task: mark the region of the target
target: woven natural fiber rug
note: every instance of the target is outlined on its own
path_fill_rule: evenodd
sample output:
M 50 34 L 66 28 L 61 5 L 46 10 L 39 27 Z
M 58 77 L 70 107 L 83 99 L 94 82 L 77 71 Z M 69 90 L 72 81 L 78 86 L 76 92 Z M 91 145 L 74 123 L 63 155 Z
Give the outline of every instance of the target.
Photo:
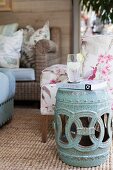
M 40 117 L 39 112 L 37 109 L 33 109 L 15 108 L 15 113 L 11 122 L 7 124 L 0 129 L 0 170 L 113 170 L 112 163 L 112 154 L 110 154 L 110 156 L 108 160 L 102 165 L 97 167 L 87 168 L 78 168 L 67 165 L 60 160 L 58 154 L 57 156 L 57 152 L 54 137 L 54 133 L 51 127 L 49 130 L 49 135 L 48 140 L 45 144 L 41 142 L 41 136 L 40 127 L 39 125 L 41 120 Z

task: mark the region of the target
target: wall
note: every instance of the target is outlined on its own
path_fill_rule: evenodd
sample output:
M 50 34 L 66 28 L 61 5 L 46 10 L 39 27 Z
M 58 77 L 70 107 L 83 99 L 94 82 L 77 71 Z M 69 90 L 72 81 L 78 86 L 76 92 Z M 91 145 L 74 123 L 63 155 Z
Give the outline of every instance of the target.
M 0 12 L 0 24 L 15 22 L 18 22 L 21 26 L 25 26 L 28 24 L 30 24 L 37 27 L 42 26 L 48 19 L 50 22 L 50 26 L 56 26 L 61 27 L 61 32 L 62 38 L 61 42 L 62 54 L 62 63 L 66 62 L 67 54 L 70 53 L 71 47 L 72 26 L 72 1 L 70 0 L 13 0 L 12 9 L 12 11 L 10 12 Z

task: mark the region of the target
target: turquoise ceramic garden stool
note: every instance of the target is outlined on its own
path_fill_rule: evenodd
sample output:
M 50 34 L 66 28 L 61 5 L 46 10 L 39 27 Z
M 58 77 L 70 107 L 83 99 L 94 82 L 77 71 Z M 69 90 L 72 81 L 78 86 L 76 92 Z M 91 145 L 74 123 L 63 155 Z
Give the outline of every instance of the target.
M 86 167 L 90 167 L 99 165 L 105 162 L 109 155 L 112 140 L 111 119 L 112 115 L 111 114 L 111 107 L 108 93 L 106 89 L 97 90 L 95 91 L 81 90 L 67 89 L 59 88 L 56 97 L 55 120 L 55 135 L 58 153 L 61 160 L 68 164 L 73 166 Z

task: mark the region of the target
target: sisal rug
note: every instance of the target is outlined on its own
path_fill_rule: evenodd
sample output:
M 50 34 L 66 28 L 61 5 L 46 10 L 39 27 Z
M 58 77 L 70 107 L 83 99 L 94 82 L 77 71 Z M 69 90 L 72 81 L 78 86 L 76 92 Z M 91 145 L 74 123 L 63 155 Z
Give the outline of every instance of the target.
M 41 141 L 40 123 L 41 119 L 40 118 L 39 112 L 37 109 L 33 109 L 15 108 L 15 113 L 11 122 L 7 124 L 0 129 L 0 170 L 113 170 L 112 161 L 112 154 L 110 154 L 110 156 L 108 160 L 102 165 L 97 167 L 89 168 L 78 168 L 67 165 L 60 160 L 58 154 L 57 156 L 57 152 L 54 137 L 54 133 L 51 127 L 50 126 L 48 139 L 47 143 L 43 144 Z

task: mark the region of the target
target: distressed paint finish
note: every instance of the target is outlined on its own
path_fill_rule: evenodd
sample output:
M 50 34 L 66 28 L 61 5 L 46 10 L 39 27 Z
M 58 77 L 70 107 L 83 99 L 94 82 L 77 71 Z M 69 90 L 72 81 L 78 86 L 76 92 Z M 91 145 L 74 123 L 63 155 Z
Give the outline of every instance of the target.
M 55 120 L 55 134 L 57 147 L 59 155 L 61 159 L 61 160 L 70 165 L 82 167 L 90 167 L 99 165 L 105 162 L 109 155 L 110 148 L 112 139 L 111 120 L 112 115 L 111 114 L 111 106 L 108 93 L 105 89 L 94 91 L 77 90 L 69 89 L 58 89 L 57 95 L 56 97 Z

